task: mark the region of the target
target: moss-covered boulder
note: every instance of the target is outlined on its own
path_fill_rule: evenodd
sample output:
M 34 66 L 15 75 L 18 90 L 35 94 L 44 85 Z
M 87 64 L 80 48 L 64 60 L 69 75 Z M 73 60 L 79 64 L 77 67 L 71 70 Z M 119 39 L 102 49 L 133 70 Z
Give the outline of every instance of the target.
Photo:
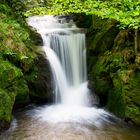
M 106 105 L 108 96 L 108 92 L 111 87 L 112 89 L 112 82 L 109 73 L 110 69 L 109 62 L 110 60 L 108 56 L 111 52 L 110 50 L 112 49 L 114 42 L 114 40 L 116 36 L 119 31 L 117 27 L 116 29 L 116 21 L 106 20 L 107 19 L 102 20 L 99 18 L 95 16 L 93 16 L 93 23 L 89 29 L 88 28 L 87 41 L 88 46 L 87 49 L 87 61 L 88 71 L 88 75 L 90 82 L 90 87 L 97 93 L 100 98 L 100 104 L 102 105 Z M 111 37 L 110 35 L 111 33 Z
M 0 130 L 8 128 L 10 125 L 11 117 L 13 106 L 15 102 L 16 95 L 21 93 L 24 91 L 20 90 L 20 89 L 19 84 L 19 78 L 20 80 L 22 76 L 23 78 L 23 74 L 21 70 L 8 61 L 4 60 L 1 57 L 0 59 Z M 21 91 L 19 93 L 18 90 L 19 90 Z
M 12 10 L 9 6 L 5 0 L 4 1 L 0 3 L 0 130 L 5 129 L 7 129 L 10 125 L 10 123 L 12 115 L 13 108 L 21 107 L 22 106 L 26 105 L 31 102 L 33 97 L 37 97 L 41 96 L 42 100 L 48 98 L 47 93 L 46 91 L 46 96 L 44 96 L 45 93 L 40 93 L 43 91 L 39 90 L 36 92 L 37 87 L 35 87 L 39 85 L 35 84 L 32 88 L 31 84 L 36 82 L 40 74 L 39 65 L 38 67 L 36 62 L 40 60 L 39 55 L 40 57 L 40 49 L 37 48 L 37 46 L 41 45 L 42 41 L 40 36 L 34 31 L 28 27 L 24 19 L 15 13 L 17 12 Z M 44 90 L 47 91 L 47 88 Z M 41 90 L 41 85 L 40 88 Z
M 99 95 L 101 104 L 106 106 L 110 111 L 114 113 L 118 116 L 124 118 L 126 121 L 136 123 L 134 124 L 140 125 L 140 85 L 139 87 L 140 79 L 140 71 L 139 54 L 134 53 L 133 35 L 133 31 L 129 30 L 119 30 L 116 26 L 116 22 L 109 20 L 103 20 L 97 17 L 93 17 L 93 23 L 87 35 L 88 41 L 88 69 L 91 86 L 95 92 L 95 93 Z

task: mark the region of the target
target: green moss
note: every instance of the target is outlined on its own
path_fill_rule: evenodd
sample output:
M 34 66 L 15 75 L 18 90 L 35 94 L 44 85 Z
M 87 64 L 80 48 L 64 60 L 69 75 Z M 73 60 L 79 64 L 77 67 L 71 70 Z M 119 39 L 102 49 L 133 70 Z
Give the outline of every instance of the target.
M 12 111 L 14 105 L 17 106 L 23 105 L 29 102 L 29 95 L 30 91 L 28 85 L 30 83 L 28 82 L 34 80 L 26 78 L 29 77 L 33 78 L 32 73 L 36 73 L 34 71 L 33 65 L 37 55 L 36 50 L 34 43 L 35 42 L 31 40 L 30 36 L 33 31 L 30 31 L 27 27 L 25 23 L 22 18 L 20 18 L 21 22 L 19 22 L 17 16 L 7 4 L 4 0 L 0 5 L 0 130 L 6 128 L 8 128 L 10 124 Z
M 17 93 L 15 105 L 19 107 L 22 105 L 24 105 L 28 103 L 29 101 L 29 90 L 27 82 L 23 79 L 16 81 L 17 82 L 15 86 L 17 86 L 14 88 L 18 88 L 16 90 Z
M 23 74 L 21 70 L 9 62 L 4 60 L 0 59 L 0 69 L 1 67 L 0 72 L 0 87 L 6 88 L 6 87 L 10 86 L 11 82 L 14 82 L 15 79 L 20 77 L 24 75 Z
M 111 80 L 109 76 L 109 71 L 108 58 L 110 57 L 100 56 L 97 60 L 94 66 L 90 72 L 89 70 L 90 74 L 90 80 L 95 82 L 91 82 L 92 85 L 91 86 L 95 92 L 96 93 L 98 93 L 98 95 L 100 98 L 100 103 L 102 104 L 106 104 L 106 102 L 109 90 L 111 89 L 111 84 L 112 86 Z
M 130 106 L 132 105 L 130 105 L 126 107 L 125 115 L 127 119 L 128 118 L 131 119 L 135 124 L 140 125 L 140 108 L 138 106 L 134 105 Z
M 32 52 L 27 48 L 25 43 L 23 43 L 27 41 L 29 37 L 29 33 L 26 30 L 22 28 L 18 22 L 12 18 L 10 18 L 6 16 L 3 16 L 0 22 L 0 30 L 1 34 L 0 35 L 1 41 L 1 45 L 0 50 L 3 56 L 3 57 L 7 59 L 13 63 L 17 63 L 18 67 L 22 67 L 23 65 L 27 64 L 27 62 L 31 64 L 33 60 L 36 56 L 33 50 L 33 52 Z M 1 14 L 2 16 L 4 15 L 2 14 Z M 4 32 L 7 31 L 9 32 Z M 28 67 L 30 66 L 29 64 Z
M 107 106 L 109 110 L 113 112 L 117 115 L 121 117 L 124 117 L 125 113 L 125 99 L 124 101 L 125 93 L 123 92 L 123 88 L 122 83 L 120 79 L 116 77 L 117 78 L 113 78 L 113 89 L 114 90 L 110 91 L 108 98 L 108 101 Z
M 105 19 L 103 20 L 95 16 L 93 16 L 92 26 L 90 27 L 87 35 L 89 43 L 90 43 L 90 47 L 89 50 L 91 47 L 92 51 L 94 49 L 96 51 L 96 55 L 98 53 L 104 53 L 105 50 L 107 50 L 112 47 L 114 41 L 114 37 L 115 39 L 117 32 L 118 34 L 118 28 L 116 28 L 116 21 L 112 20 L 107 20 Z M 108 37 L 111 33 L 112 35 L 109 37 Z
M 127 105 L 126 106 L 125 116 L 128 118 L 129 118 L 136 123 L 140 125 L 140 91 L 139 93 L 140 89 L 140 85 L 139 87 L 140 81 L 140 71 L 137 69 L 133 71 L 129 77 L 128 89 L 126 95 L 126 101 Z
M 108 106 L 109 110 L 110 110 L 118 115 L 122 117 L 131 119 L 133 121 L 138 124 L 139 124 L 138 121 L 136 122 L 135 120 L 139 120 L 140 114 L 139 110 L 140 108 L 140 92 L 139 94 L 140 89 L 139 85 L 140 81 L 139 76 L 140 73 L 132 70 L 133 69 L 126 69 L 124 70 L 118 70 L 116 74 L 115 73 L 113 78 L 112 76 L 113 82 L 113 92 L 109 94 L 108 102 Z
M 88 43 L 89 43 L 88 51 L 88 69 L 91 82 L 95 92 L 100 97 L 101 103 L 105 103 L 106 106 L 109 110 L 117 115 L 138 125 L 140 125 L 140 72 L 139 53 L 135 57 L 133 46 L 133 36 L 131 31 L 127 30 L 116 30 L 115 24 L 110 26 L 107 21 L 99 19 L 94 18 L 94 21 L 92 27 L 93 33 L 91 30 L 89 34 L 90 35 Z M 110 27 L 102 26 L 102 25 L 106 25 L 106 24 Z
M 13 92 L 9 93 L 9 92 L 0 88 L 0 130 L 2 129 L 6 129 L 8 126 L 9 128 L 9 126 L 11 119 L 12 108 L 14 103 L 16 94 Z

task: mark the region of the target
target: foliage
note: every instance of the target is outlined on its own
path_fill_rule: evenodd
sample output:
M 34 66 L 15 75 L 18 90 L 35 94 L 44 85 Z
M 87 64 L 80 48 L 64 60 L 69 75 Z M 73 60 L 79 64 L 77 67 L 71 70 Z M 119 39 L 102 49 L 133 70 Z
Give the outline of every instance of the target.
M 64 0 L 66 1 L 60 0 L 41 0 L 37 2 L 41 3 L 38 5 L 40 6 L 36 5 L 33 9 L 31 9 L 24 15 L 28 16 L 30 14 L 36 14 L 40 15 L 45 14 L 60 14 L 79 13 L 84 13 L 93 15 L 93 14 L 103 18 L 107 18 L 114 19 L 120 22 L 121 23 L 121 27 L 137 28 L 139 27 L 140 19 L 140 1 L 138 0 L 109 0 L 111 1 L 105 0 Z

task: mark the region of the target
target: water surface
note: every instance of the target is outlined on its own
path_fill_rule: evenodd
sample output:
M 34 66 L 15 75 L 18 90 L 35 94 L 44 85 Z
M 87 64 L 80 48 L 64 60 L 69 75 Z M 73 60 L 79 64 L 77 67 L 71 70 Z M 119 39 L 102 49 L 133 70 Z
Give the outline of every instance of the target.
M 26 109 L 20 110 L 16 113 L 14 114 L 15 118 L 11 127 L 11 128 L 0 136 L 0 140 L 139 140 L 140 138 L 140 129 L 133 126 L 129 126 L 120 120 L 101 109 L 91 108 L 78 108 L 80 107 L 74 108 L 68 107 L 68 108 L 64 110 L 64 107 L 60 105 L 61 106 L 48 106 L 34 107 L 31 109 Z M 87 115 L 85 114 L 88 113 Z

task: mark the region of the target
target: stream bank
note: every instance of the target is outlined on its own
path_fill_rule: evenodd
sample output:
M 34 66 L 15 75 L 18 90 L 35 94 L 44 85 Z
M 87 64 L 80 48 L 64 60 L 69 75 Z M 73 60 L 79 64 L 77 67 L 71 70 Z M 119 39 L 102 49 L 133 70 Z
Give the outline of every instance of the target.
M 35 102 L 36 97 L 40 98 L 40 102 L 45 101 L 51 100 L 49 94 L 48 95 L 45 93 L 50 93 L 51 85 L 45 85 L 42 79 L 44 79 L 50 83 L 50 73 L 43 74 L 44 70 L 49 72 L 49 68 L 47 65 L 42 70 L 39 66 L 43 63 L 47 63 L 45 59 L 45 55 L 42 51 L 42 48 L 37 46 L 41 46 L 42 42 L 41 36 L 28 27 L 26 22 L 24 18 L 19 16 L 16 11 L 15 11 L 8 5 L 6 1 L 0 2 L 0 131 L 10 128 L 10 121 L 11 123 L 13 109 L 22 107 L 27 105 L 32 102 Z M 40 93 L 40 88 L 46 90 Z M 43 82 L 38 82 L 41 80 Z
M 91 25 L 87 34 L 87 54 L 88 70 L 90 82 L 90 86 L 97 95 L 99 96 L 101 105 L 104 106 L 111 112 L 125 120 L 126 122 L 138 125 L 140 125 L 140 85 L 139 87 L 140 79 L 140 53 L 134 54 L 134 30 L 128 30 L 124 29 L 122 30 L 117 27 L 118 23 L 113 20 L 101 19 L 93 15 Z

